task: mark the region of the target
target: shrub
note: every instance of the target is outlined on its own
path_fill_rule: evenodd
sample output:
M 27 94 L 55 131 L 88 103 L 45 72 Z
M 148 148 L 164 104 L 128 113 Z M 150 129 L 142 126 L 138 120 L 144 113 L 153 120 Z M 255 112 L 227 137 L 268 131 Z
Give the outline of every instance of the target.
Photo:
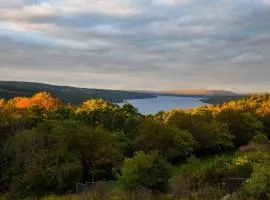
M 235 155 L 238 157 L 244 157 L 248 160 L 254 164 L 256 164 L 270 161 L 270 154 L 268 152 L 256 151 L 252 151 L 254 152 L 238 153 Z
M 243 113 L 234 109 L 235 108 L 228 108 L 224 107 L 221 111 L 221 112 L 217 113 L 216 118 L 217 119 L 224 123 L 228 124 L 229 129 L 231 133 L 235 136 L 234 141 L 234 142 L 236 146 L 240 146 L 248 143 L 252 137 L 262 130 L 263 126 L 262 122 L 255 116 L 250 113 Z
M 244 178 L 249 178 L 251 175 L 252 174 L 254 165 L 267 162 L 270 160 L 270 156 L 268 153 L 259 151 L 254 151 L 256 152 L 237 153 L 235 158 L 234 158 L 230 164 L 229 169 L 231 177 L 232 176 Z
M 123 166 L 121 170 L 121 175 L 118 175 L 118 179 L 124 188 L 133 190 L 140 187 L 144 187 L 155 190 L 164 191 L 168 189 L 168 181 L 170 177 L 169 166 L 167 162 L 161 157 L 156 153 L 145 154 L 144 152 L 137 152 L 133 158 L 126 158 Z
M 74 188 L 76 182 L 108 179 L 112 177 L 112 168 L 117 165 L 121 164 L 123 157 L 123 149 L 124 145 L 120 138 L 121 134 L 107 132 L 101 129 L 94 129 L 77 123 L 73 121 L 46 121 L 38 125 L 35 129 L 23 131 L 12 139 L 8 147 L 7 152 L 10 166 L 8 169 L 5 179 L 6 184 L 9 184 L 9 189 L 12 191 L 13 195 L 17 194 L 21 197 L 29 195 L 39 196 L 49 192 L 63 192 Z
M 196 158 L 192 157 L 188 160 L 188 164 L 183 167 L 182 172 L 182 173 L 178 179 L 178 182 L 184 181 L 185 182 L 189 182 L 190 186 L 190 189 L 196 189 L 205 185 L 206 172 L 206 168 L 204 167 L 198 167 L 200 164 L 200 160 Z M 185 179 L 187 180 L 181 180 L 181 177 Z
M 260 165 L 256 165 L 250 179 L 246 181 L 245 185 L 244 186 L 244 191 L 246 191 L 246 193 L 258 199 L 270 199 L 270 165 L 266 165 L 258 164 Z
M 231 162 L 228 158 L 226 158 L 223 156 L 219 156 L 217 157 L 216 157 L 214 162 L 206 171 L 206 176 L 207 182 L 211 183 L 212 184 L 220 184 L 222 183 L 224 178 L 225 178 L 229 175 L 230 171 L 229 169 Z
M 176 130 L 158 122 L 148 120 L 141 123 L 138 128 L 138 133 L 135 139 L 135 142 L 138 149 L 148 153 L 152 151 L 156 151 L 170 161 L 178 159 L 182 160 L 190 156 L 193 150 L 193 147 L 195 143 L 192 136 L 189 132 L 180 130 Z
M 167 113 L 164 118 L 164 122 L 171 127 L 174 127 L 181 130 L 186 130 L 190 132 L 196 141 L 198 145 L 196 147 L 196 153 L 201 155 L 207 153 L 219 152 L 225 149 L 229 149 L 233 147 L 233 142 L 234 136 L 230 132 L 229 128 L 227 124 L 216 120 L 212 120 L 211 115 L 208 111 L 203 111 L 204 114 L 201 115 L 189 113 L 181 110 L 175 110 Z
M 253 164 L 254 164 L 253 161 L 249 160 L 247 156 L 240 156 L 242 157 L 238 157 L 233 160 L 231 165 L 230 166 L 230 171 L 232 175 L 232 176 L 237 177 L 246 178 L 250 177 L 250 176 L 252 172 Z

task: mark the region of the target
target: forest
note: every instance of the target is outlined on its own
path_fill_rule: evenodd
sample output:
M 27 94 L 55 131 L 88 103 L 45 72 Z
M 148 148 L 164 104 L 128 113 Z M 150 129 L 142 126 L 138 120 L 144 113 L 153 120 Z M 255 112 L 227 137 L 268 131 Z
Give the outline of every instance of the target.
M 38 199 L 47 200 L 81 199 L 98 200 L 211 200 L 217 199 L 238 200 L 265 200 L 270 199 L 270 94 L 257 95 L 216 105 L 211 105 L 185 110 L 177 109 L 152 115 L 143 115 L 129 103 L 121 107 L 109 101 L 101 99 L 91 99 L 77 105 L 62 102 L 51 94 L 47 92 L 39 92 L 30 97 L 15 97 L 8 100 L 0 99 L 0 200 L 34 200 Z

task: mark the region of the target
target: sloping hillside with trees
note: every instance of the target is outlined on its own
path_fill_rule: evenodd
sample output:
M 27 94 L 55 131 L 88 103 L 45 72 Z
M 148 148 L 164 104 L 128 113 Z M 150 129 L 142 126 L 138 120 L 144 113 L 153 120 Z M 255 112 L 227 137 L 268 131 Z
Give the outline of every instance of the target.
M 202 200 L 227 198 L 232 200 L 239 199 L 270 199 L 270 153 L 269 148 L 270 126 L 270 94 L 258 95 L 214 106 L 207 106 L 186 110 L 179 109 L 166 112 L 160 112 L 155 115 L 142 115 L 131 104 L 126 104 L 122 107 L 102 99 L 90 99 L 77 106 L 70 104 L 66 104 L 47 92 L 41 92 L 29 97 L 16 97 L 7 101 L 0 98 L 0 191 L 3 199 L 78 199 L 82 198 L 99 200 L 104 199 L 115 200 L 158 199 L 171 200 L 198 199 Z M 93 182 L 82 191 L 78 191 L 76 183 Z M 212 161 L 206 165 L 202 165 L 204 158 L 209 156 L 213 157 Z M 114 181 L 114 187 L 108 188 L 108 181 Z M 182 169 L 173 174 L 173 169 L 180 166 Z M 231 156 L 227 157 L 221 155 L 229 152 Z M 72 194 L 66 196 L 67 192 Z

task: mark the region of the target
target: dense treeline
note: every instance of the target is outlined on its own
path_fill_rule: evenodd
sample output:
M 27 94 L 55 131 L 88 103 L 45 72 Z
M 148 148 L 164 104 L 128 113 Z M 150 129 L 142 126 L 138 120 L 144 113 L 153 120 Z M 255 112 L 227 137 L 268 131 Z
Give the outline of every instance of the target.
M 192 155 L 199 157 L 239 149 L 251 149 L 254 157 L 265 157 L 264 161 L 268 162 L 269 155 L 267 147 L 270 131 L 270 94 L 255 96 L 214 106 L 207 106 L 186 110 L 177 109 L 167 112 L 161 112 L 155 115 L 142 115 L 131 104 L 126 104 L 122 107 L 102 99 L 94 99 L 86 101 L 79 106 L 64 104 L 47 92 L 40 92 L 31 97 L 17 97 L 7 101 L 0 99 L 0 144 L 1 148 L 0 189 L 9 199 L 38 198 L 50 193 L 63 194 L 69 191 L 74 191 L 76 182 L 119 180 L 125 191 L 135 191 L 142 187 L 155 192 L 169 192 L 172 188 L 169 182 L 171 174 L 170 166 L 181 163 L 188 159 L 190 162 L 174 186 L 179 189 L 182 181 L 190 183 L 187 193 L 177 192 L 181 195 L 173 195 L 169 197 L 179 199 L 201 189 L 205 183 L 216 187 L 225 176 L 241 176 L 235 172 L 238 161 L 225 161 L 219 158 L 215 165 L 205 171 L 196 168 L 196 159 L 189 159 Z M 256 184 L 260 175 L 260 165 L 264 172 L 264 176 L 269 176 L 269 167 L 256 160 L 251 163 L 261 164 L 253 168 L 249 167 L 245 176 L 251 177 L 251 182 L 244 187 L 252 187 L 261 187 Z M 253 193 L 247 195 L 270 195 L 261 188 L 261 194 Z M 250 162 L 244 155 L 239 155 L 238 160 L 244 158 Z M 262 151 L 262 154 L 255 154 Z M 195 187 L 192 183 L 196 183 Z

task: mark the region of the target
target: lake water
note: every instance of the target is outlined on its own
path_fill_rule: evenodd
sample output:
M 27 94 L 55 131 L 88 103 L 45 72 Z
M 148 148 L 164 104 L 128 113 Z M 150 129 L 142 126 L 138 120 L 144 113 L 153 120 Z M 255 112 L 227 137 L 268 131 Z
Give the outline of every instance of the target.
M 130 103 L 137 108 L 138 108 L 139 112 L 145 114 L 155 114 L 159 112 L 160 111 L 166 111 L 177 108 L 187 109 L 205 105 L 208 105 L 200 101 L 201 98 L 187 97 L 166 96 L 158 96 L 157 98 L 141 99 L 127 100 L 126 102 Z M 122 104 L 124 103 L 119 103 L 120 106 L 124 105 Z

